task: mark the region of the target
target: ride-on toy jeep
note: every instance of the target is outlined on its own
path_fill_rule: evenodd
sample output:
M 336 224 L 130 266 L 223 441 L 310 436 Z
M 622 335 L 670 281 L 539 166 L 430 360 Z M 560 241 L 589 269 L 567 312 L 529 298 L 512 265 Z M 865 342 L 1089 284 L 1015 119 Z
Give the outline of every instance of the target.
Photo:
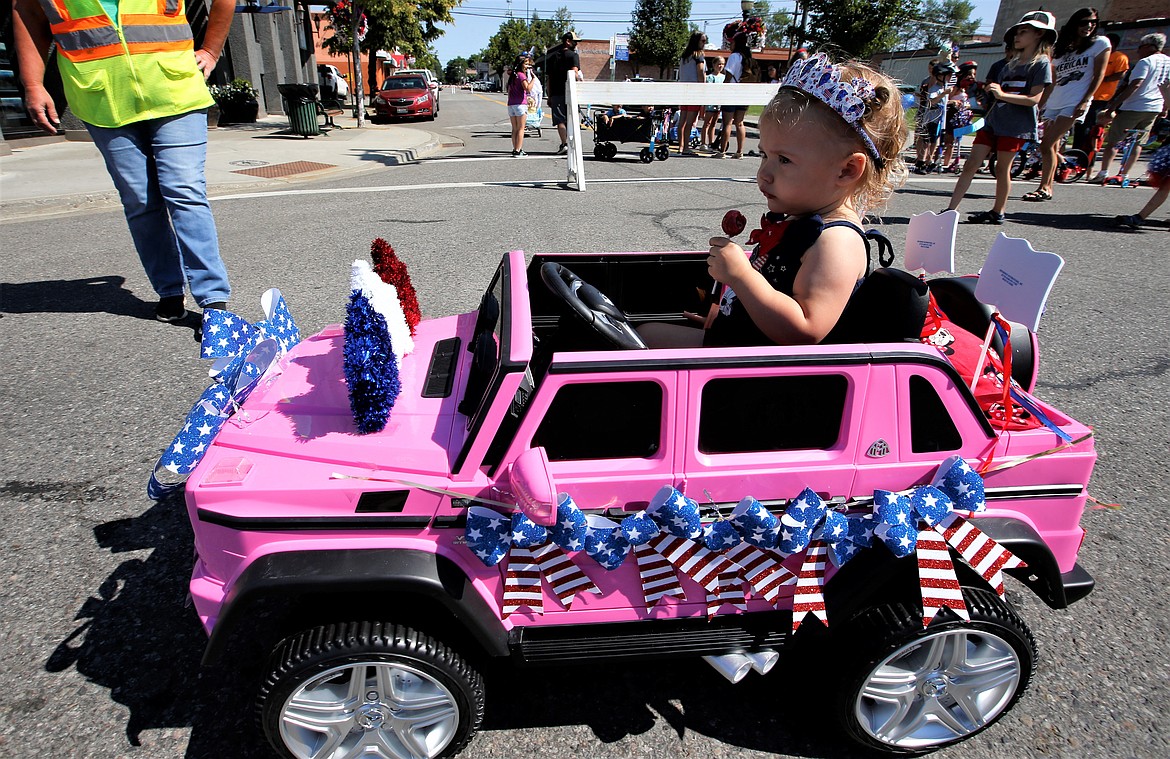
M 189 589 L 209 639 L 206 660 L 221 658 L 234 631 L 277 639 L 258 690 L 259 724 L 278 753 L 285 757 L 431 757 L 455 754 L 473 738 L 484 709 L 483 662 L 495 656 L 517 666 L 562 661 L 703 657 L 731 681 L 789 667 L 793 653 L 829 641 L 834 655 L 820 659 L 836 692 L 832 712 L 850 737 L 868 747 L 909 755 L 966 739 L 1000 718 L 1028 687 L 1038 658 L 1033 636 L 1002 596 L 1005 572 L 1057 609 L 1089 594 L 1093 581 L 1075 561 L 1084 532 L 1079 525 L 1095 454 L 1088 428 L 1036 400 L 1052 428 L 997 430 L 943 353 L 922 343 L 845 344 L 804 347 L 645 349 L 631 324 L 680 319 L 674 296 L 703 279 L 704 253 L 535 256 L 505 254 L 476 311 L 418 323 L 411 354 L 397 359 L 397 397 L 381 431 L 357 433 L 346 330 L 335 325 L 294 345 L 276 360 L 253 353 L 235 388 L 254 387 L 216 432 L 192 425 L 205 453 L 185 484 L 197 555 Z M 981 314 L 969 291 L 938 285 L 947 312 Z M 1031 353 L 1011 370 L 1029 391 L 1036 367 Z M 1031 334 L 1010 341 L 1025 354 Z

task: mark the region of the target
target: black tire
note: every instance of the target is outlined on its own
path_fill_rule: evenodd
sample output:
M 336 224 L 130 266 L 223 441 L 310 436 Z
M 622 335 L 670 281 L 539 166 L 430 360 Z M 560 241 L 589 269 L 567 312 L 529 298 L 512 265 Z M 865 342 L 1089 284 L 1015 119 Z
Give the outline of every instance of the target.
M 356 754 L 361 746 L 376 746 L 370 757 L 395 756 L 385 744 L 394 746 L 398 751 L 431 757 L 450 757 L 464 748 L 477 731 L 484 713 L 484 690 L 482 678 L 461 656 L 437 640 L 405 626 L 376 622 L 357 622 L 322 626 L 301 632 L 282 641 L 271 654 L 258 695 L 258 717 L 262 731 L 280 756 L 290 759 L 325 759 L 341 748 Z M 400 729 L 413 723 L 416 730 Z
M 665 161 L 670 157 L 669 146 L 667 145 L 660 145 L 655 148 L 654 155 L 660 161 Z
M 600 143 L 595 145 L 593 153 L 595 158 L 602 160 L 607 159 L 607 152 L 604 143 Z
M 1089 171 L 1089 159 L 1087 153 L 1078 149 L 1069 149 L 1062 152 L 1063 160 L 1056 173 L 1057 182 L 1066 183 L 1074 183 L 1085 178 Z
M 979 588 L 963 588 L 971 622 L 965 622 L 946 609 L 924 630 L 919 605 L 906 601 L 868 608 L 832 634 L 839 650 L 847 651 L 834 707 L 836 717 L 848 736 L 868 748 L 901 755 L 917 755 L 959 742 L 981 732 L 1008 712 L 1027 688 L 1034 673 L 1038 656 L 1035 641 L 1024 621 L 992 592 Z M 990 687 L 977 689 L 984 679 Z
M 1028 154 L 1028 148 L 1023 148 L 1015 154 L 1012 160 L 1010 170 L 1010 175 L 1012 179 L 1016 179 L 1022 173 L 1027 162 Z
M 611 142 L 604 143 L 605 149 L 605 157 L 607 160 L 611 160 L 615 158 L 618 152 L 617 146 Z
M 654 155 L 649 147 L 643 147 L 639 153 L 639 159 L 644 163 L 652 163 L 654 159 Z

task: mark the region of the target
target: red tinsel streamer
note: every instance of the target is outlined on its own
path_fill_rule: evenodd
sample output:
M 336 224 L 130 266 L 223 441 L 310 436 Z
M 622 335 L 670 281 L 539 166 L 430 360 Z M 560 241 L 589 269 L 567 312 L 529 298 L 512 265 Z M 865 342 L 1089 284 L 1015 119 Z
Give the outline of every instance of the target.
M 405 264 L 396 255 L 393 248 L 383 238 L 376 238 L 371 244 L 371 255 L 374 271 L 383 281 L 395 287 L 399 301 L 412 336 L 415 335 L 416 328 L 421 320 L 421 313 L 416 292 L 413 286 Z

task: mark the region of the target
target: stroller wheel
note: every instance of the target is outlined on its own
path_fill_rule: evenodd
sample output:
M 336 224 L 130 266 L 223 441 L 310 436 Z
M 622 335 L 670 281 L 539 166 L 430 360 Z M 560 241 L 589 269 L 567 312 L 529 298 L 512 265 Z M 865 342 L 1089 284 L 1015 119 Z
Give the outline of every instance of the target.
M 639 159 L 644 163 L 650 163 L 654 160 L 654 156 L 652 152 L 649 147 L 645 147 L 641 149 L 639 155 Z
M 617 147 L 614 143 L 610 142 L 604 143 L 605 152 L 604 159 L 611 160 L 616 157 L 618 151 Z
M 669 145 L 660 145 L 655 148 L 654 154 L 657 159 L 661 161 L 666 161 L 669 157 Z
M 606 148 L 604 143 L 600 143 L 595 145 L 593 151 L 594 157 L 600 160 L 604 160 L 608 158 Z

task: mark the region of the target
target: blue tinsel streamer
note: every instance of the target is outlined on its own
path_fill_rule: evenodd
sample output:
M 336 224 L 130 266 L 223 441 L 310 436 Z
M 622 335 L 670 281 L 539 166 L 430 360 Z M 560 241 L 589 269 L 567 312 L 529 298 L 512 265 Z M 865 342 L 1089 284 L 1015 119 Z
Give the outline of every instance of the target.
M 381 431 L 388 422 L 391 410 L 401 389 L 397 358 L 392 349 L 391 340 L 384 317 L 375 311 L 365 296 L 355 289 L 348 304 L 345 326 L 344 359 L 344 371 L 349 393 L 352 414 L 359 432 L 367 433 Z

